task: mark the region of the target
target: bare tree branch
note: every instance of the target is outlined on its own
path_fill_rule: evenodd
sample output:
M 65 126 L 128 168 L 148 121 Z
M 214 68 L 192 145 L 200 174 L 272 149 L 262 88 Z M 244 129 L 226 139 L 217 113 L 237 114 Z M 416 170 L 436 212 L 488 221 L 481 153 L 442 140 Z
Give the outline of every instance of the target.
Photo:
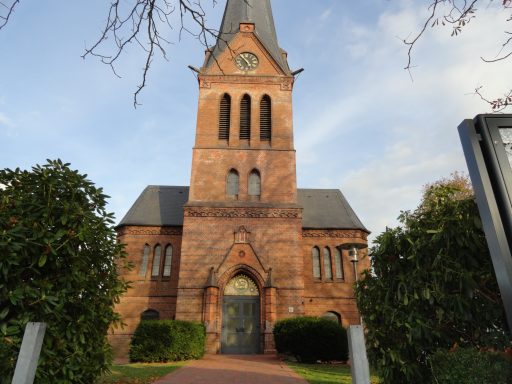
M 137 0 L 126 9 L 126 3 L 119 0 L 112 0 L 105 25 L 98 39 L 90 48 L 86 48 L 82 58 L 93 56 L 99 58 L 101 62 L 110 66 L 115 75 L 119 77 L 115 65 L 129 44 L 135 43 L 145 51 L 145 57 L 141 82 L 134 93 L 134 107 L 137 108 L 139 94 L 146 85 L 148 75 L 155 53 L 159 51 L 163 58 L 167 60 L 167 56 L 165 46 L 171 43 L 163 36 L 170 30 L 174 30 L 170 18 L 175 11 L 180 12 L 180 30 L 178 36 L 179 40 L 183 31 L 195 36 L 202 44 L 208 47 L 208 41 L 210 37 L 214 38 L 218 37 L 219 32 L 207 26 L 206 14 L 200 0 Z M 114 47 L 110 54 L 104 53 L 101 49 L 111 41 L 113 41 Z M 218 0 L 211 0 L 214 7 Z M 198 27 L 198 32 L 193 31 Z
M 452 28 L 451 36 L 457 36 L 461 33 L 463 28 L 475 17 L 477 0 L 430 0 L 429 13 L 424 23 L 417 34 L 411 39 L 402 39 L 403 43 L 408 46 L 407 57 L 407 65 L 403 68 L 410 72 L 412 68 L 412 53 L 413 49 L 417 43 L 425 33 L 429 25 L 432 27 L 450 25 Z M 481 100 L 489 104 L 493 112 L 499 112 L 512 106 L 512 89 L 505 96 L 494 99 L 490 99 L 482 95 L 481 91 L 482 87 L 476 87 L 474 94 L 479 96 Z M 492 59 L 481 57 L 484 62 L 491 63 L 509 59 L 512 55 L 512 32 L 506 31 L 504 33 L 509 36 L 504 42 L 495 58 Z M 512 8 L 512 0 L 500 0 L 504 9 L 508 9 Z M 506 20 L 512 23 L 512 15 Z M 493 3 L 493 0 L 488 1 Z
M 7 24 L 14 11 L 15 7 L 20 1 L 21 0 L 15 0 L 9 5 L 4 1 L 0 1 L 0 30 Z M 3 12 L 5 11 L 7 12 L 4 16 Z
M 474 94 L 478 96 L 482 100 L 487 103 L 491 106 L 493 112 L 501 112 L 511 106 L 512 106 L 512 90 L 511 90 L 501 98 L 493 99 L 489 99 L 482 95 L 481 91 L 483 87 L 481 86 L 476 88 Z

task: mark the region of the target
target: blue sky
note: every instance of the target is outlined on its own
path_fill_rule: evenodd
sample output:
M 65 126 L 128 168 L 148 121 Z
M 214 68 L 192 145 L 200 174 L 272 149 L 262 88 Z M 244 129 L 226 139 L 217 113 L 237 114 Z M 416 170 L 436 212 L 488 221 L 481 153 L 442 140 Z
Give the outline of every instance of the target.
M 417 0 L 363 0 L 359 2 L 331 0 L 272 0 L 280 46 L 287 51 L 291 69 L 306 68 L 296 81 L 294 92 L 294 123 L 299 188 L 340 188 L 363 222 L 375 235 L 394 225 L 401 210 L 413 209 L 419 202 L 423 185 L 466 168 L 456 128 L 463 119 L 489 111 L 487 105 L 470 93 L 481 84 L 489 95 L 499 95 L 507 91 L 511 63 L 483 64 L 479 56 L 492 57 L 497 54 L 507 26 L 505 13 L 494 5 L 482 11 L 460 37 L 452 38 L 448 28 L 429 29 L 414 54 L 413 80 L 403 68 L 407 62 L 406 47 L 399 41 L 417 31 L 425 17 L 425 2 Z M 156 56 L 137 110 L 132 107 L 133 93 L 140 81 L 143 56 L 137 46 L 131 46 L 117 68 L 122 79 L 115 77 L 108 67 L 91 58 L 83 60 L 80 54 L 98 37 L 108 10 L 107 0 L 70 1 L 60 0 L 34 1 L 22 0 L 9 24 L 0 33 L 0 168 L 27 168 L 48 158 L 60 158 L 86 174 L 110 196 L 109 207 L 119 221 L 146 185 L 188 185 L 196 119 L 198 84 L 187 65 L 202 66 L 204 47 L 190 35 L 183 34 L 180 42 L 176 30 L 169 32 L 168 61 Z M 211 27 L 219 27 L 225 2 L 221 0 L 212 8 L 209 0 L 203 0 Z

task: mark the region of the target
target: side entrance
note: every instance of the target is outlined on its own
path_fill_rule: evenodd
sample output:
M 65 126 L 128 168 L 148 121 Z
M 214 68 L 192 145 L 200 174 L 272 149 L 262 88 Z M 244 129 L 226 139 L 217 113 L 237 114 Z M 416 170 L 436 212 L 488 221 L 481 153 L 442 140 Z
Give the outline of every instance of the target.
M 228 354 L 255 354 L 260 353 L 260 296 L 256 285 L 250 278 L 244 275 L 236 275 L 226 286 L 223 301 L 221 348 L 221 353 Z

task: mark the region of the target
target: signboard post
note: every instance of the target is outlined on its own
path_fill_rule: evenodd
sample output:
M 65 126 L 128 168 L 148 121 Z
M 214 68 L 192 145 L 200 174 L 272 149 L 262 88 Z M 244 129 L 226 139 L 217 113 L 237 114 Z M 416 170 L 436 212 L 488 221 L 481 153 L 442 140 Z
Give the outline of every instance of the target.
M 478 115 L 472 120 L 464 120 L 458 127 L 460 137 L 474 190 L 478 207 L 502 298 L 510 330 L 512 331 L 512 115 Z

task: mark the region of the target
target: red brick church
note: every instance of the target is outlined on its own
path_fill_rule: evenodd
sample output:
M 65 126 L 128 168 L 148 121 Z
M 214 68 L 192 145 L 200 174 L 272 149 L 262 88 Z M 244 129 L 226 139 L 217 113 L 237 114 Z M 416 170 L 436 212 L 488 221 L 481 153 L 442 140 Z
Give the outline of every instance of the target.
M 136 267 L 123 277 L 133 283 L 116 308 L 126 325 L 123 329 L 113 330 L 110 339 L 117 357 L 126 356 L 131 336 L 141 319 L 151 318 L 193 320 L 204 323 L 207 331 L 207 353 L 268 353 L 274 351 L 272 329 L 277 319 L 305 315 L 329 317 L 345 326 L 360 323 L 352 286 L 356 276 L 354 265 L 360 271 L 369 267 L 369 261 L 359 255 L 360 263 L 352 263 L 345 246 L 350 244 L 366 248 L 368 232 L 339 190 L 315 189 L 297 189 L 292 113 L 292 93 L 295 74 L 288 66 L 286 52 L 279 47 L 269 0 L 228 0 L 216 46 L 207 51 L 204 63 L 198 73 L 199 97 L 190 186 L 147 186 L 117 227 L 119 241 L 125 244 L 129 259 Z

